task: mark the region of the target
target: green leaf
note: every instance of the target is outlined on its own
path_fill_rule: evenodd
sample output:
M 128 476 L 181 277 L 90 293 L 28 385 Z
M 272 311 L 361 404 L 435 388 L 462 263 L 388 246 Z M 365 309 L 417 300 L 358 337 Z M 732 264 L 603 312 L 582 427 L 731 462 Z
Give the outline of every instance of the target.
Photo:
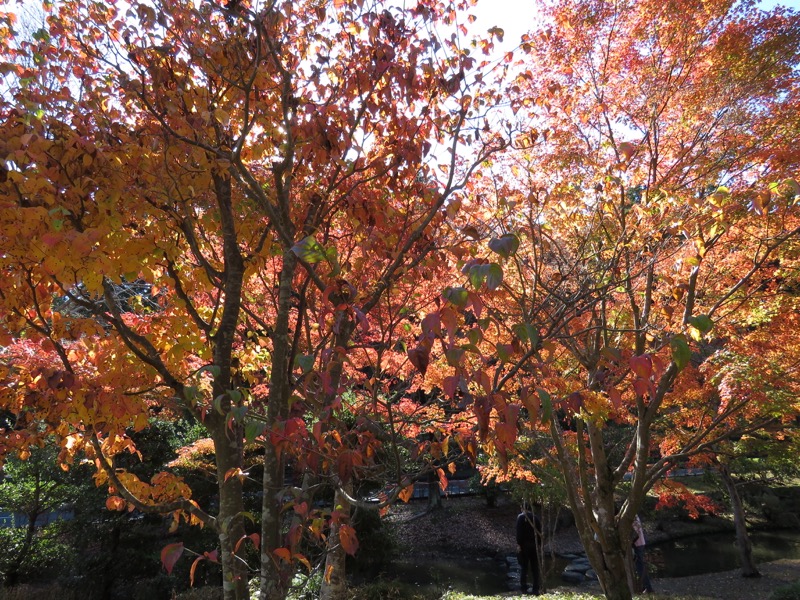
M 539 396 L 542 408 L 541 422 L 544 424 L 550 421 L 552 417 L 552 400 L 550 394 L 542 388 L 537 387 L 537 392 Z
M 316 240 L 313 236 L 308 236 L 295 244 L 291 249 L 292 252 L 305 262 L 312 264 L 323 261 L 330 260 L 325 250 Z
M 459 366 L 465 351 L 463 348 L 451 348 L 446 351 L 445 356 L 448 364 L 452 367 L 457 367 Z
M 496 344 L 495 349 L 496 349 L 496 353 L 499 359 L 503 362 L 508 362 L 509 358 L 510 358 L 510 354 L 508 350 L 508 346 L 504 344 Z
M 248 407 L 244 406 L 235 406 L 231 408 L 230 413 L 236 421 L 238 423 L 242 423 L 248 411 Z
M 486 283 L 489 290 L 496 290 L 501 284 L 503 280 L 503 271 L 499 264 L 495 263 L 492 263 L 488 265 L 483 265 L 486 269 Z
M 204 372 L 208 372 L 214 378 L 218 377 L 221 373 L 221 369 L 218 365 L 209 364 L 211 365 L 206 365 L 199 369 L 197 373 L 199 375 Z
M 519 340 L 525 342 L 530 342 L 533 347 L 538 343 L 538 333 L 536 329 L 532 324 L 526 323 L 521 323 L 513 326 L 512 331 Z
M 244 430 L 245 434 L 245 438 L 248 443 L 253 443 L 257 437 L 259 437 L 264 431 L 266 427 L 265 423 L 251 420 L 246 422 Z
M 315 359 L 314 355 L 296 355 L 294 362 L 296 367 L 300 367 L 304 375 L 305 374 L 311 371 L 314 365 Z
M 34 32 L 32 36 L 34 40 L 42 42 L 47 42 L 51 39 L 48 30 L 41 28 Z
M 507 258 L 514 254 L 518 250 L 520 243 L 519 238 L 514 234 L 509 233 L 496 238 L 491 239 L 488 243 L 490 249 L 504 258 Z
M 670 342 L 672 353 L 672 358 L 679 370 L 681 370 L 688 365 L 691 357 L 691 350 L 685 337 L 681 334 L 672 338 Z
M 468 291 L 462 287 L 447 287 L 442 293 L 442 295 L 446 301 L 460 308 L 464 308 L 468 302 Z
M 693 317 L 689 320 L 689 324 L 694 327 L 699 331 L 704 334 L 709 332 L 713 327 L 713 322 L 708 315 L 700 315 Z
M 195 386 L 184 386 L 183 391 L 184 398 L 192 405 L 196 404 L 199 399 L 201 395 L 199 388 Z
M 468 330 L 466 335 L 471 345 L 476 345 L 482 340 L 483 336 L 482 332 L 478 328 L 473 328 Z

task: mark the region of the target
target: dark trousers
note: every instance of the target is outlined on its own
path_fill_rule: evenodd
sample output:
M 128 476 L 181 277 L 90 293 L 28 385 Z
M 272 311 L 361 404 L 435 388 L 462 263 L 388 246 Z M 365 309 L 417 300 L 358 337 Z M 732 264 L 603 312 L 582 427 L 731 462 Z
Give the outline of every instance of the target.
M 634 563 L 637 575 L 640 581 L 642 587 L 641 592 L 653 592 L 653 588 L 649 578 L 649 575 L 645 559 L 645 546 L 634 546 Z
M 527 576 L 529 567 L 532 573 L 532 591 L 539 594 L 540 588 L 540 579 L 539 564 L 537 554 L 536 546 L 522 546 L 518 556 L 518 560 L 521 568 L 520 581 L 522 591 L 527 591 Z

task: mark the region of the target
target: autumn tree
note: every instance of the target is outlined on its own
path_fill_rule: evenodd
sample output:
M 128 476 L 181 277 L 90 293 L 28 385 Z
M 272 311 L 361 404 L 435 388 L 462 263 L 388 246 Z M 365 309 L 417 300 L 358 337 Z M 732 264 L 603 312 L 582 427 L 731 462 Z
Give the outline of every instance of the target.
M 439 40 L 437 25 L 455 23 L 457 5 L 423 2 L 409 10 L 360 1 L 199 4 L 177 0 L 119 5 L 67 0 L 50 7 L 46 28 L 30 42 L 17 39 L 13 13 L 2 14 L 3 63 L 0 235 L 3 408 L 14 416 L 2 439 L 3 453 L 20 452 L 54 434 L 65 466 L 82 450 L 97 464 L 97 484 L 109 486 L 109 509 L 139 508 L 214 529 L 220 550 L 194 549 L 202 559 L 221 562 L 226 600 L 248 598 L 248 578 L 258 570 L 261 599 L 283 598 L 294 566 L 309 563 L 299 549 L 303 536 L 323 536 L 302 497 L 287 492 L 284 477 L 287 461 L 328 478 L 343 493 L 361 468 L 366 468 L 395 425 L 375 429 L 370 423 L 394 412 L 393 376 L 402 381 L 420 359 L 412 353 L 417 333 L 403 327 L 407 312 L 439 295 L 422 289 L 440 262 L 438 237 L 473 169 L 506 142 L 486 129 L 482 111 L 497 101 L 471 75 L 478 63 L 461 44 L 461 32 Z M 213 441 L 219 496 L 218 511 L 197 505 L 183 480 L 166 471 L 146 482 L 115 466 L 115 454 L 138 452 L 127 432 L 145 429 L 151 411 L 202 420 Z M 258 533 L 246 528 L 242 497 L 244 443 L 263 444 L 263 502 Z M 343 390 L 373 388 L 375 420 L 342 421 Z M 334 544 L 351 552 L 355 546 L 346 506 L 330 515 Z M 116 293 L 125 282 L 144 282 L 150 291 L 120 303 Z M 366 377 L 353 355 L 368 353 L 379 377 Z M 168 569 L 180 558 L 184 547 L 175 543 L 162 554 Z M 244 549 L 260 543 L 260 565 L 247 565 Z M 296 517 L 288 534 L 283 528 L 287 499 Z M 392 475 L 397 493 L 409 485 L 401 472 Z M 58 310 L 64 297 L 73 310 Z
M 472 323 L 460 321 L 465 340 L 453 339 L 443 355 L 430 358 L 453 367 L 440 383 L 449 396 L 468 398 L 482 439 L 503 464 L 515 456 L 518 420 L 525 419 L 550 434 L 538 451 L 560 469 L 581 538 L 608 598 L 630 598 L 634 591 L 629 565 L 631 524 L 647 493 L 674 467 L 692 460 L 709 461 L 714 446 L 798 413 L 795 399 L 775 404 L 775 396 L 727 393 L 715 378 L 741 323 L 756 313 L 771 288 L 760 283 L 792 265 L 798 236 L 796 157 L 786 116 L 797 101 L 798 17 L 788 10 L 762 13 L 747 3 L 693 2 L 559 2 L 546 9 L 543 26 L 522 39 L 520 73 L 509 92 L 510 128 L 520 127 L 512 150 L 475 181 L 472 195 L 451 226 L 473 241 L 458 254 L 462 275 L 445 294 L 454 304 L 477 313 Z M 619 495 L 625 477 L 630 478 L 629 492 Z M 774 352 L 781 352 L 781 337 L 774 337 Z M 744 355 L 762 350 L 752 345 Z

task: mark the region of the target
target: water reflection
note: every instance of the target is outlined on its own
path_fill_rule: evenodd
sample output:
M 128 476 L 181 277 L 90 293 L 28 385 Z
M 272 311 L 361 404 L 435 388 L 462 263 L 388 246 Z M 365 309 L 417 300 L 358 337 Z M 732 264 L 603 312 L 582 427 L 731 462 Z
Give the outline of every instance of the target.
M 378 576 L 383 579 L 394 581 L 411 593 L 422 594 L 440 594 L 447 589 L 469 594 L 486 595 L 500 594 L 508 591 L 509 587 L 505 562 L 493 559 L 406 557 L 395 561 Z M 655 571 L 655 577 L 680 577 L 738 569 L 739 565 L 734 533 L 714 533 L 683 538 L 648 546 L 648 562 Z M 800 558 L 800 531 L 778 531 L 774 532 L 758 532 L 751 534 L 755 563 L 768 562 L 785 558 Z M 563 558 L 548 562 L 545 571 L 546 588 L 551 589 L 564 585 L 560 575 L 568 561 Z
M 681 577 L 736 569 L 740 567 L 734 533 L 715 533 L 688 537 L 661 543 L 648 547 L 648 562 L 655 568 L 657 577 Z M 794 531 L 773 531 L 751 533 L 754 561 L 758 563 L 774 561 L 783 558 L 800 558 L 800 532 Z
M 382 574 L 384 578 L 394 580 L 418 592 L 430 593 L 451 590 L 464 593 L 484 595 L 498 594 L 508 591 L 505 571 L 501 562 L 491 559 L 403 558 L 392 563 L 390 572 Z

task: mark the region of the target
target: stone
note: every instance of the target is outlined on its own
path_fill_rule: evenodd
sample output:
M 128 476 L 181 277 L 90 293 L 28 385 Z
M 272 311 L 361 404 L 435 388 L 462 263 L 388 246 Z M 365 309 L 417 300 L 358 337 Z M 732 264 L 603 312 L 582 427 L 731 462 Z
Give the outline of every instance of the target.
M 586 580 L 583 572 L 566 570 L 561 574 L 561 579 L 568 583 L 581 583 Z

